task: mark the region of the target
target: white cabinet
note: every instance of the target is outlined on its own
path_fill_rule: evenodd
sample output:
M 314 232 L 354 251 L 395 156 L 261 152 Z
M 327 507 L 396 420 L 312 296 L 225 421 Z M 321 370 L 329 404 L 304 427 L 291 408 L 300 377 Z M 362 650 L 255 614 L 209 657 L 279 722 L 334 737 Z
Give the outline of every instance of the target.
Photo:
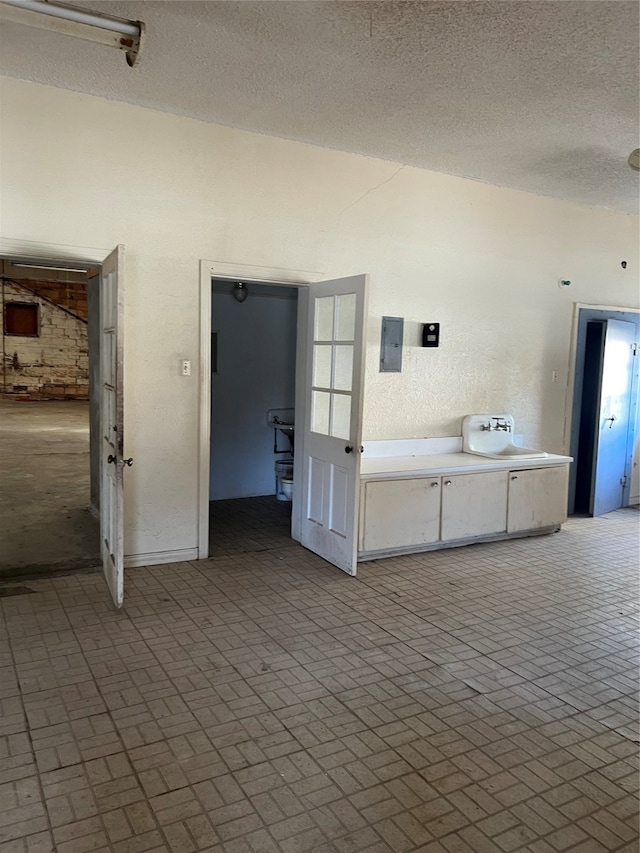
M 437 541 L 439 537 L 441 478 L 437 477 L 406 479 L 391 479 L 379 481 L 368 481 L 364 483 L 360 529 L 360 550 L 368 552 L 422 545 Z
M 509 471 L 509 484 L 507 526 L 508 533 L 554 527 L 558 527 L 567 519 L 568 465 L 561 466 Z
M 409 552 L 469 543 L 479 539 L 502 538 L 558 528 L 566 519 L 568 480 L 568 464 L 528 469 L 497 470 L 445 475 L 387 478 L 362 481 L 359 528 L 359 552 L 365 558 L 370 555 Z
M 441 539 L 445 541 L 456 540 L 506 532 L 508 471 L 495 471 L 465 474 L 459 474 L 443 477 L 441 517 Z

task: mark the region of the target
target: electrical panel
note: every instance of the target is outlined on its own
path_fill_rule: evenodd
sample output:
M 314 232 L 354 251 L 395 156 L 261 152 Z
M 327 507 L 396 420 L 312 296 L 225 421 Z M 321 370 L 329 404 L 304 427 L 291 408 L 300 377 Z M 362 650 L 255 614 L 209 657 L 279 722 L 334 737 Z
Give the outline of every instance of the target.
M 403 339 L 404 319 L 396 317 L 382 317 L 381 340 L 380 372 L 401 372 L 402 366 L 402 355 Z

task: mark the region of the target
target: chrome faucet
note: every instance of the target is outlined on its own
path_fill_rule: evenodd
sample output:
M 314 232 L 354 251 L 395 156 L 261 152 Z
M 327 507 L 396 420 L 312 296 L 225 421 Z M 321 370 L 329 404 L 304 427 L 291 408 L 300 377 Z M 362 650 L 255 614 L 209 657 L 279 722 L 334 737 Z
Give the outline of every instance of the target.
M 495 425 L 489 427 L 489 429 L 497 430 L 502 431 L 511 432 L 511 425 L 503 418 L 495 417 L 491 419 L 496 421 Z

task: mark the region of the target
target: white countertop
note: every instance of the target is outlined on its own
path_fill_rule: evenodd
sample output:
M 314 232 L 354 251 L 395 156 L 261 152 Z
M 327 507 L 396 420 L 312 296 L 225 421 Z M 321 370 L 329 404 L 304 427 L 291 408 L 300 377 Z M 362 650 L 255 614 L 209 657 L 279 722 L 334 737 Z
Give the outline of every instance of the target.
M 361 459 L 361 479 L 420 476 L 427 476 L 452 473 L 467 473 L 494 470 L 509 470 L 535 468 L 570 463 L 573 457 L 551 454 L 544 457 L 521 459 L 514 457 L 507 459 L 495 459 L 462 452 L 389 457 L 375 457 L 367 458 L 365 454 Z

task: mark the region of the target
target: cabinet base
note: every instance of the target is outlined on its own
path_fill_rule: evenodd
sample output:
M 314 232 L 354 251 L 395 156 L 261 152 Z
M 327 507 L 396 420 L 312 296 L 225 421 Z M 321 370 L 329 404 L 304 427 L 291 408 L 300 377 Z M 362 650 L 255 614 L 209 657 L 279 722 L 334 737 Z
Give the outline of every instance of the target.
M 561 525 L 555 525 L 549 527 L 531 530 L 508 533 L 491 534 L 443 542 L 439 541 L 422 545 L 407 546 L 399 548 L 379 550 L 380 551 L 359 552 L 357 558 L 358 562 L 416 553 L 460 547 L 475 544 L 536 536 L 546 535 L 560 531 Z

